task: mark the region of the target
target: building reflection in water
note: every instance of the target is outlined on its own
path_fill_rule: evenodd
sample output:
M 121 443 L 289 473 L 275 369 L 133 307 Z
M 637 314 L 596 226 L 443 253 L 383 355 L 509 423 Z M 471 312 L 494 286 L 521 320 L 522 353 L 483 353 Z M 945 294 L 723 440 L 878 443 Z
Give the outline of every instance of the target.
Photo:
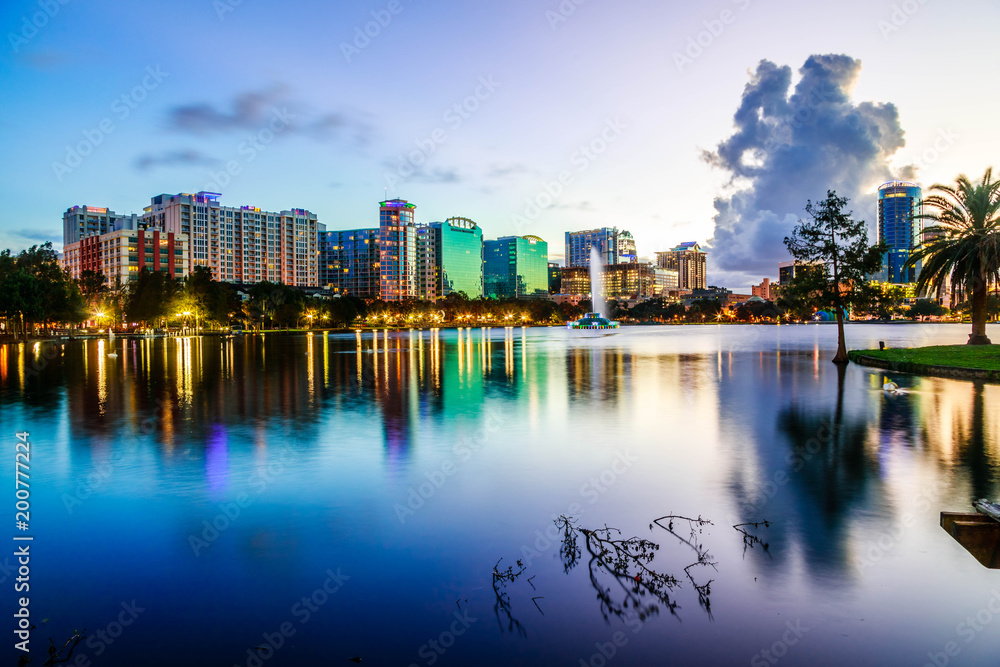
M 409 463 L 414 449 L 452 434 L 456 417 L 480 414 L 484 403 L 496 397 L 524 402 L 527 422 L 534 430 L 589 414 L 607 424 L 618 416 L 623 429 L 613 437 L 630 438 L 629 420 L 640 413 L 662 415 L 663 426 L 681 423 L 697 435 L 700 449 L 719 447 L 720 452 L 701 452 L 704 466 L 731 466 L 730 498 L 745 521 L 772 520 L 770 555 L 761 558 L 764 567 L 779 567 L 796 551 L 816 574 L 851 570 L 851 524 L 860 513 L 899 514 L 890 470 L 900 455 L 927 470 L 944 466 L 950 476 L 944 481 L 969 498 L 998 496 L 1000 397 L 999 386 L 930 378 L 911 378 L 903 394 L 888 397 L 879 389 L 879 375 L 851 365 L 842 375 L 813 347 L 768 353 L 713 349 L 698 353 L 666 353 L 662 344 L 623 343 L 615 337 L 581 340 L 518 327 L 476 328 L 457 330 L 370 331 L 347 334 L 275 335 L 119 340 L 118 359 L 108 359 L 106 340 L 71 342 L 55 351 L 23 345 L 0 346 L 0 401 L 22 403 L 63 423 L 71 437 L 69 456 L 83 456 L 129 435 L 155 445 L 154 454 L 164 460 L 202 460 L 209 488 L 222 492 L 237 450 L 253 449 L 263 462 L 271 449 L 291 442 L 304 451 L 327 446 L 321 426 L 332 419 L 356 424 L 359 435 L 379 444 L 389 471 Z M 685 459 L 687 451 L 664 449 L 665 462 Z

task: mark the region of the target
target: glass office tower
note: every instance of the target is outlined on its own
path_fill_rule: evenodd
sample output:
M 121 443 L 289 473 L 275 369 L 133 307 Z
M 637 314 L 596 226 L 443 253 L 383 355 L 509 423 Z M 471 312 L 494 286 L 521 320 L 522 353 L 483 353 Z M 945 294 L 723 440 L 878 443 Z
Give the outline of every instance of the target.
M 483 244 L 481 228 L 471 219 L 459 217 L 452 217 L 443 222 L 433 222 L 428 226 L 434 230 L 434 256 L 435 260 L 437 296 L 443 298 L 454 292 L 463 292 L 470 300 L 483 296 Z
M 904 268 L 904 264 L 908 261 L 912 250 L 919 244 L 922 227 L 921 221 L 915 218 L 921 211 L 921 188 L 915 183 L 896 181 L 891 181 L 880 186 L 878 192 L 878 239 L 890 248 L 883 257 L 882 282 L 902 284 L 915 282 L 919 271 L 919 266 Z
M 539 237 L 530 235 L 522 237 L 511 236 L 484 242 L 483 258 L 483 276 L 485 296 L 499 298 L 545 298 L 548 293 L 548 266 L 547 243 Z

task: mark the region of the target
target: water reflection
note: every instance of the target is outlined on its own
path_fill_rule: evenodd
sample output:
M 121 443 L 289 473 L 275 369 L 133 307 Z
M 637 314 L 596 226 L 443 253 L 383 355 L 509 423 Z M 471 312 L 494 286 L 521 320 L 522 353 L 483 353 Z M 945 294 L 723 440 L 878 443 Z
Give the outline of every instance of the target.
M 716 649 L 717 664 L 744 662 L 751 652 L 709 640 L 722 632 L 733 643 L 745 627 L 757 647 L 763 608 L 801 616 L 821 614 L 808 595 L 865 594 L 858 559 L 883 526 L 898 524 L 914 494 L 927 489 L 938 509 L 963 509 L 970 498 L 998 495 L 1000 386 L 946 380 L 896 377 L 905 391 L 892 397 L 881 391 L 880 375 L 855 366 L 838 370 L 809 328 L 761 329 L 759 344 L 751 350 L 735 329 L 664 328 L 596 338 L 574 337 L 563 330 L 471 327 L 463 329 L 121 340 L 118 359 L 108 359 L 105 341 L 72 342 L 60 347 L 0 346 L 0 408 L 37 428 L 46 483 L 36 491 L 57 530 L 50 533 L 60 589 L 49 602 L 62 619 L 85 619 L 93 595 L 132 599 L 137 589 L 150 593 L 176 636 L 226 619 L 232 628 L 261 628 L 248 642 L 285 620 L 289 598 L 312 590 L 311 572 L 342 563 L 358 585 L 308 639 L 304 634 L 286 658 L 304 665 L 324 654 L 329 632 L 348 633 L 369 650 L 373 664 L 409 664 L 421 644 L 442 631 L 428 614 L 427 587 L 449 580 L 469 602 L 472 615 L 492 616 L 471 591 L 489 588 L 489 566 L 524 542 L 535 544 L 534 531 L 577 502 L 588 527 L 619 526 L 630 535 L 644 531 L 652 518 L 674 510 L 715 520 L 719 573 L 682 582 L 683 603 L 694 607 L 696 586 L 712 578 L 714 620 L 687 612 L 680 623 L 644 633 L 615 664 L 651 664 L 668 650 L 683 664 Z M 544 664 L 524 656 L 550 652 L 548 664 L 570 664 L 561 647 L 589 656 L 606 615 L 615 621 L 622 599 L 593 600 L 614 581 L 591 566 L 563 575 L 556 542 L 527 572 L 544 591 L 524 591 L 516 609 L 533 613 L 525 650 L 504 642 L 486 622 L 470 632 L 467 648 L 447 654 L 444 664 L 508 664 Z M 284 469 L 206 555 L 193 559 L 186 538 L 236 496 L 255 490 L 249 478 Z M 119 561 L 88 559 L 85 582 L 72 574 L 79 544 L 92 544 L 93 535 L 104 536 L 93 545 L 149 564 L 149 571 L 126 568 L 129 580 L 96 592 L 86 588 L 123 570 Z M 72 493 L 97 464 L 119 460 L 111 483 L 75 514 L 62 516 L 62 493 Z M 911 549 L 897 552 L 894 563 L 955 546 L 933 520 L 933 530 L 913 529 Z M 768 519 L 767 548 L 742 551 L 730 524 Z M 906 595 L 910 582 L 878 583 L 885 598 L 848 612 L 860 619 L 891 612 L 892 600 Z M 404 525 L 392 508 L 431 479 L 441 479 Z M 407 617 L 389 641 L 381 637 L 386 608 L 365 601 L 390 599 Z M 620 450 L 641 461 L 608 484 L 594 485 Z M 662 549 L 669 572 L 680 573 L 693 559 L 682 549 Z M 942 585 L 949 595 L 929 598 L 938 609 L 970 600 Z M 474 441 L 482 446 L 467 459 L 457 456 L 454 443 Z M 246 647 L 211 655 L 218 664 L 232 664 Z M 207 651 L 222 641 L 216 632 L 191 644 Z M 206 610 L 191 610 L 189 600 L 214 591 Z M 481 426 L 495 413 L 503 427 L 488 434 Z M 528 605 L 542 594 L 545 616 Z M 105 521 L 126 527 L 108 536 Z M 776 589 L 785 596 L 779 604 L 767 595 Z

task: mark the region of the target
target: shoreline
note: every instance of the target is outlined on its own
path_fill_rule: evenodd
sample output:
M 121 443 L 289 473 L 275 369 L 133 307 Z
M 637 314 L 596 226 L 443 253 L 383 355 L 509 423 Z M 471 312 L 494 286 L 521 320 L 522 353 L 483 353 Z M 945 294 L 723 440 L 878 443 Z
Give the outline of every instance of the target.
M 905 348 L 896 350 L 852 350 L 848 352 L 848 356 L 851 361 L 863 366 L 899 373 L 954 379 L 976 380 L 994 383 L 1000 383 L 1000 369 L 982 368 L 971 366 L 958 366 L 927 363 L 900 358 L 883 358 L 887 356 L 903 355 L 914 350 L 926 350 L 931 348 Z M 936 346 L 959 349 L 963 349 L 967 346 Z M 873 356 L 874 352 L 883 356 Z
M 288 329 L 272 329 L 254 332 L 246 331 L 236 335 L 275 334 L 299 334 L 312 332 L 347 333 L 391 330 L 395 331 L 414 330 L 474 328 L 504 328 L 508 326 L 538 328 L 563 328 L 566 324 L 540 323 L 523 323 L 510 325 L 496 324 L 472 326 L 451 324 L 436 327 L 418 326 L 374 326 L 367 325 L 342 328 Z M 620 327 L 685 326 L 796 326 L 811 325 L 836 326 L 836 321 L 786 322 L 746 322 L 724 321 L 689 322 L 648 322 L 623 322 Z M 107 332 L 44 336 L 30 336 L 25 340 L 0 339 L 0 346 L 9 345 L 44 343 L 56 343 L 60 344 L 77 341 L 107 339 Z M 923 322 L 911 320 L 864 320 L 847 322 L 846 325 L 892 325 L 897 326 L 923 324 L 959 324 L 959 322 Z M 116 332 L 116 338 L 127 339 L 144 339 L 150 337 L 140 334 Z M 207 336 L 227 336 L 231 333 L 218 330 L 208 330 L 194 335 Z M 178 332 L 170 335 L 158 335 L 150 338 L 167 338 L 186 337 L 193 335 Z

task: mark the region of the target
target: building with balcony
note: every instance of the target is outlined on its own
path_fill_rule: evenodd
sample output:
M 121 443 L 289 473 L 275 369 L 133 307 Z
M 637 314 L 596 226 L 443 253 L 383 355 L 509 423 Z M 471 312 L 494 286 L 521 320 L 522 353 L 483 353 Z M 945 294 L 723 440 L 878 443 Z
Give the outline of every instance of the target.
M 97 236 L 121 229 L 136 230 L 139 226 L 139 217 L 135 214 L 117 214 L 113 211 L 105 207 L 81 206 L 73 206 L 65 211 L 63 217 L 63 246 L 68 245 L 90 236 Z
M 106 286 L 110 287 L 136 280 L 141 269 L 164 272 L 170 278 L 185 278 L 188 274 L 188 238 L 184 235 L 152 229 L 120 229 L 97 235 L 89 235 L 63 247 L 62 266 L 75 281 L 87 270 L 104 274 Z
M 189 244 L 187 272 L 199 265 L 210 269 L 213 279 L 223 282 L 253 283 L 265 280 L 293 286 L 318 286 L 318 237 L 319 225 L 316 215 L 304 209 L 294 209 L 272 212 L 251 206 L 225 207 L 219 203 L 220 194 L 201 191 L 195 194 L 157 195 L 144 210 L 139 224 L 187 237 Z
M 707 283 L 707 255 L 696 242 L 685 242 L 668 251 L 657 252 L 657 267 L 678 272 L 679 290 L 688 291 L 705 288 Z
M 399 198 L 380 202 L 379 218 L 380 272 L 380 291 L 381 299 L 387 301 L 396 301 L 419 298 L 419 284 L 417 268 L 417 229 L 414 219 L 415 205 Z

